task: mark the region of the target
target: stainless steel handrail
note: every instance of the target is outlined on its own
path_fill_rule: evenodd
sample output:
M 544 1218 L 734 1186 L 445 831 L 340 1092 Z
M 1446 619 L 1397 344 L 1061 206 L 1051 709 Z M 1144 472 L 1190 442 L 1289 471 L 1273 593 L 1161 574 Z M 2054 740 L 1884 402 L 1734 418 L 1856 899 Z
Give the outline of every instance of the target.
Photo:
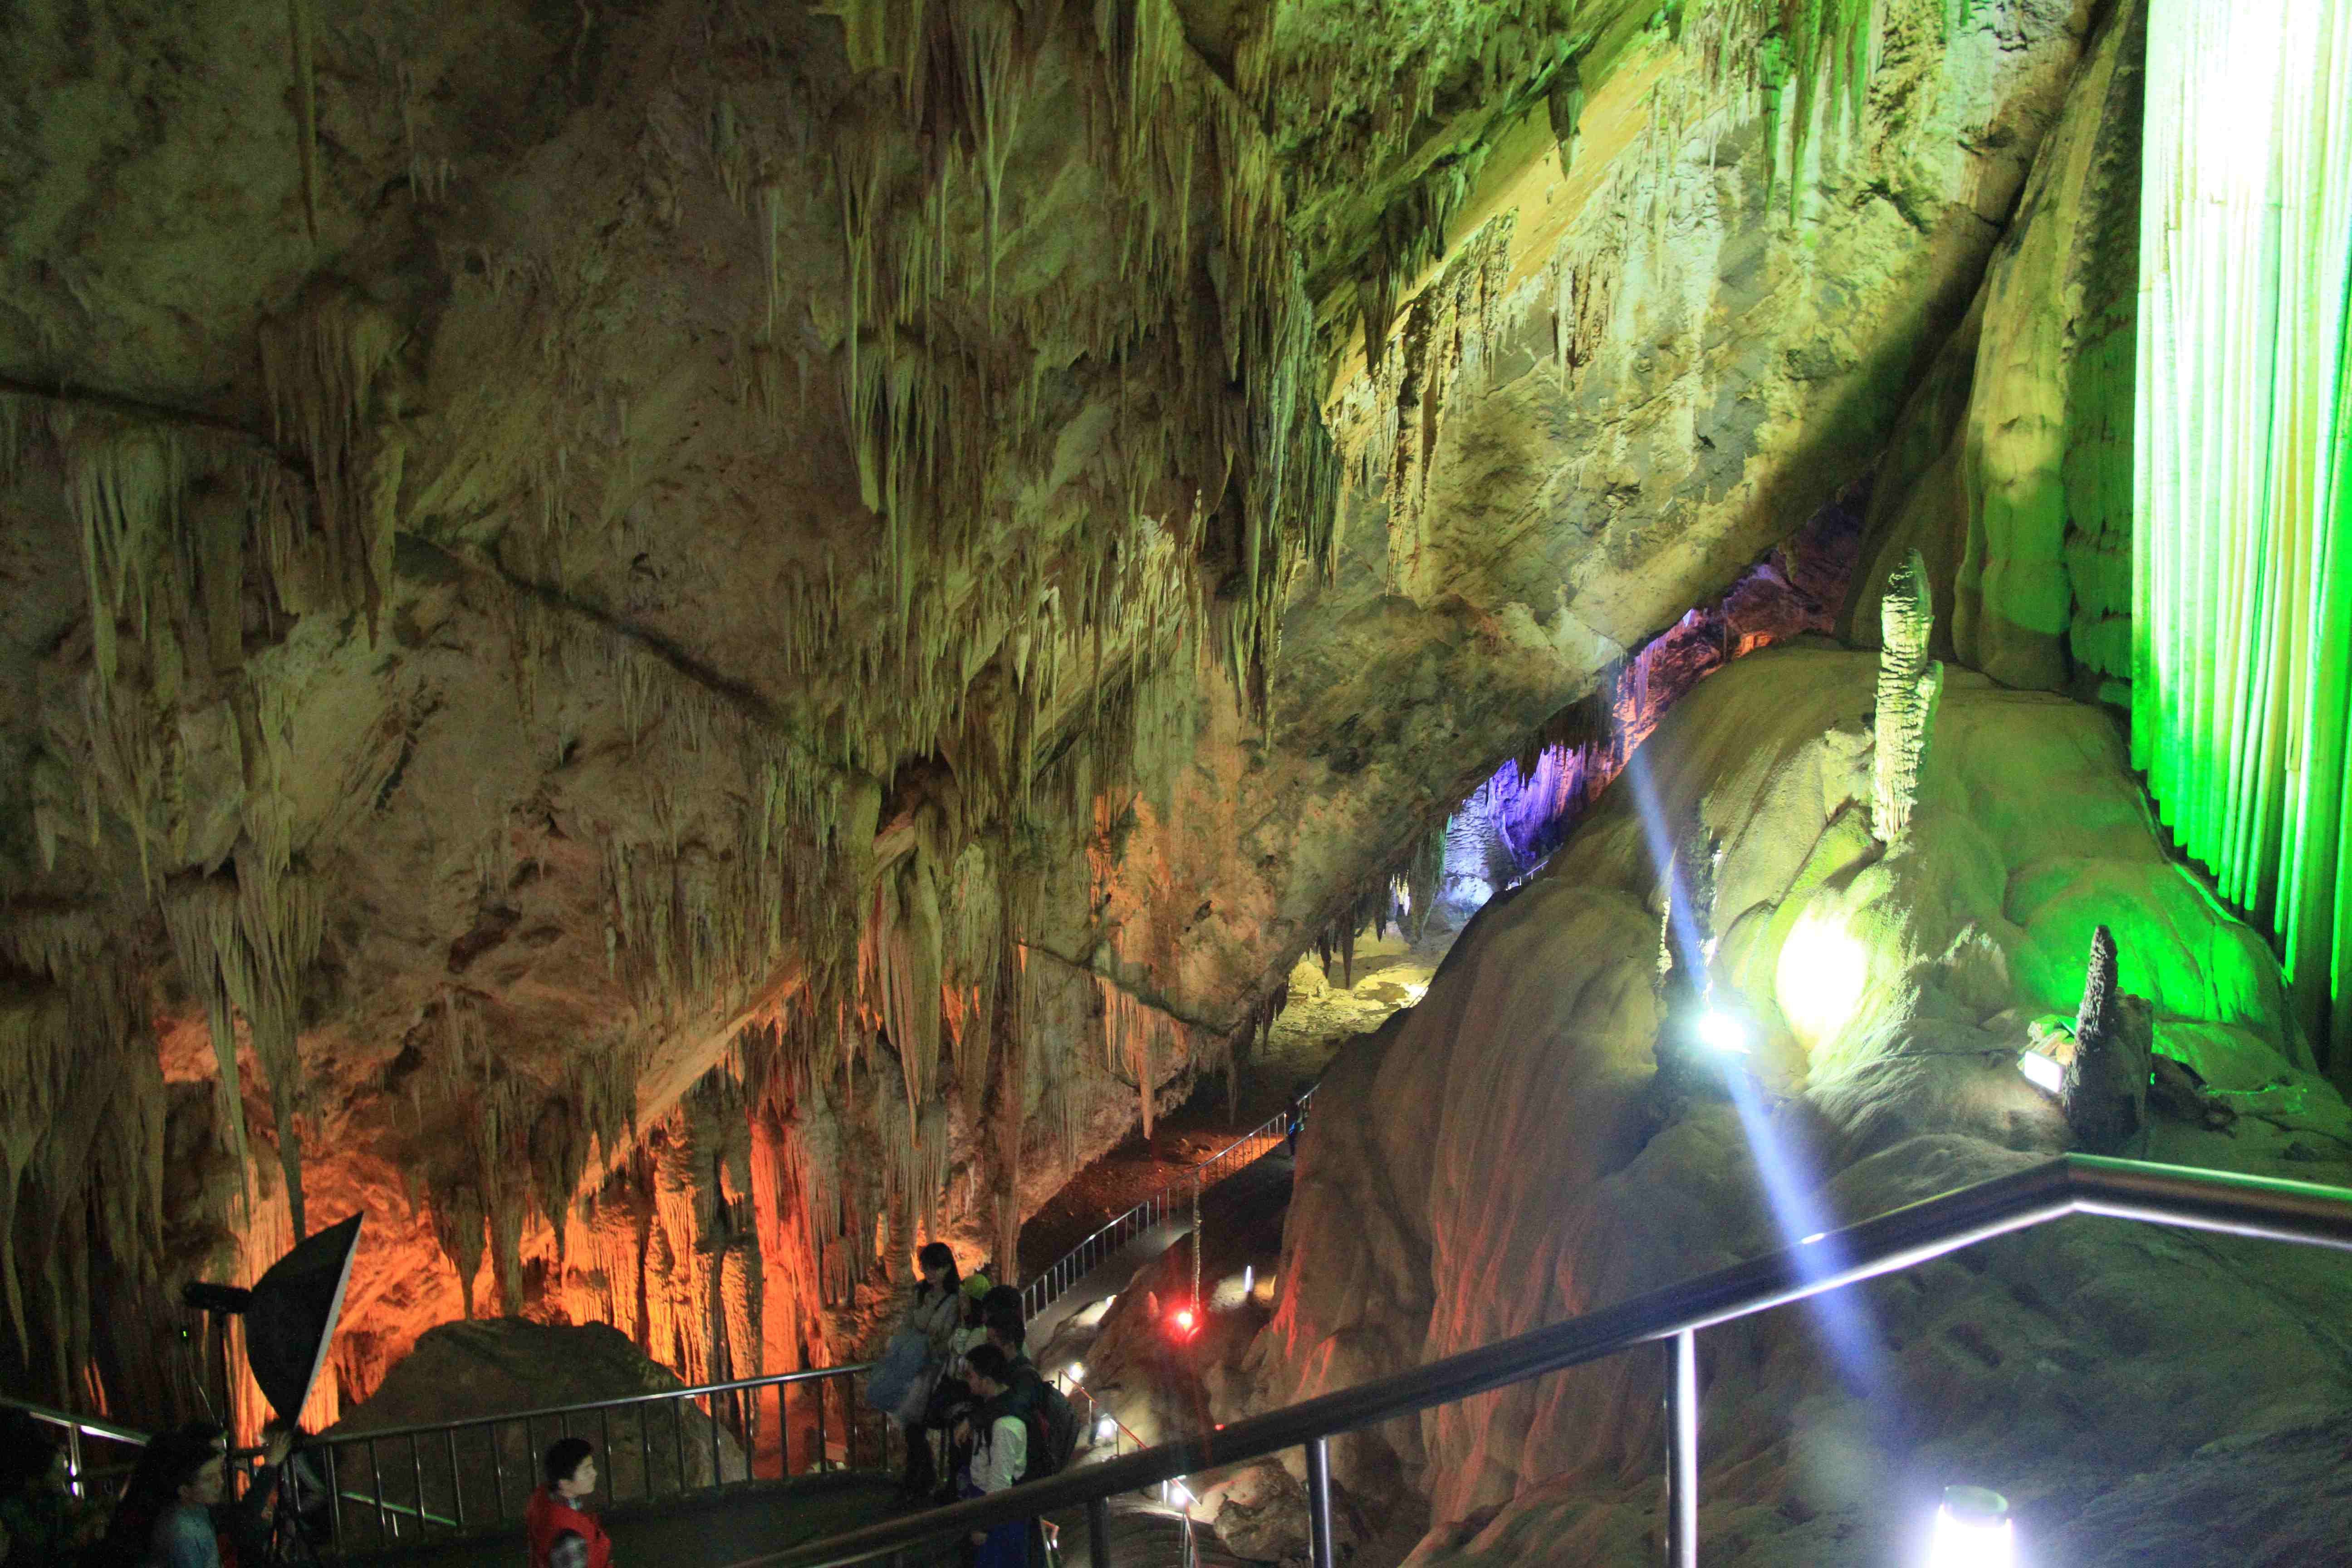
M 1191 1165 L 1182 1178 L 1167 1184 L 1098 1228 L 1039 1272 L 1023 1290 L 1024 1320 L 1037 1316 L 1126 1240 L 1164 1220 L 1174 1198 L 1193 1194 L 1204 1182 L 1205 1172 L 1247 1144 L 1266 1140 L 1270 1146 L 1235 1166 L 1236 1171 L 1271 1152 L 1271 1143 L 1286 1139 L 1292 1118 L 1302 1112 L 1316 1092 L 1311 1085 L 1283 1110 L 1204 1160 Z M 1099 1245 L 1114 1232 L 1122 1232 L 1118 1245 Z
M 639 1490 L 618 1501 L 637 1504 L 722 1490 L 754 1482 L 781 1482 L 834 1468 L 826 1433 L 831 1384 L 842 1384 L 842 1434 L 848 1468 L 858 1464 L 860 1415 L 856 1384 L 875 1363 L 859 1363 L 376 1430 L 322 1434 L 304 1446 L 326 1469 L 335 1551 L 344 1554 L 394 1546 L 406 1534 L 453 1536 L 513 1522 L 534 1486 L 540 1438 L 574 1435 L 582 1426 L 603 1437 L 605 1473 L 617 1480 L 620 1466 L 613 1449 L 613 1415 L 635 1409 Z M 795 1385 L 816 1385 L 813 1451 L 802 1471 L 795 1472 L 792 1419 L 783 1391 Z M 776 1389 L 776 1475 L 761 1474 L 758 1394 Z M 709 1479 L 691 1479 L 688 1413 L 709 1422 Z M 867 1439 L 882 1468 L 888 1468 L 890 1437 L 887 1430 Z M 665 1405 L 673 1410 L 667 1433 L 648 1421 L 649 1412 Z M 657 1479 L 657 1468 L 675 1463 L 675 1492 Z M 730 1434 L 740 1447 L 740 1465 L 730 1465 L 723 1448 Z M 694 1456 L 705 1447 L 699 1434 L 691 1438 Z M 444 1487 L 450 1510 L 437 1512 Z
M 739 1563 L 732 1568 L 839 1568 L 940 1538 L 1082 1505 L 1098 1519 L 1103 1500 L 1213 1467 L 1227 1466 L 1299 1447 L 1307 1450 L 1312 1561 L 1330 1561 L 1328 1438 L 1661 1341 L 1676 1342 L 1700 1330 L 1905 1269 L 1978 1242 L 2079 1213 L 2352 1251 L 2352 1191 L 2318 1184 L 2072 1154 L 1892 1211 L 1762 1257 L 1486 1346 L 1134 1454 L 950 1507 Z M 1676 1405 L 1693 1418 L 1668 1422 L 1669 1473 L 1696 1481 L 1696 1411 L 1683 1387 Z M 1696 1563 L 1695 1489 L 1685 1488 L 1670 1561 L 1680 1566 Z M 1108 1568 L 1099 1543 L 1093 1563 Z
M 0 1407 L 13 1409 L 48 1424 L 78 1429 L 84 1434 L 119 1442 L 142 1446 L 152 1440 L 152 1434 L 130 1427 L 5 1395 L 0 1395 Z
M 86 1436 L 142 1447 L 152 1440 L 152 1435 L 134 1428 L 0 1394 L 0 1406 L 16 1410 L 37 1420 L 66 1428 L 68 1482 L 77 1498 L 84 1495 L 85 1479 L 102 1473 L 111 1473 L 116 1467 L 100 1473 L 85 1463 L 82 1445 Z
M 310 1440 L 311 1446 L 367 1439 L 384 1440 L 457 1430 L 493 1423 L 552 1419 L 631 1405 L 703 1397 L 708 1395 L 870 1373 L 876 1363 L 858 1363 L 680 1388 L 561 1405 L 497 1413 L 493 1415 L 361 1432 L 325 1435 Z

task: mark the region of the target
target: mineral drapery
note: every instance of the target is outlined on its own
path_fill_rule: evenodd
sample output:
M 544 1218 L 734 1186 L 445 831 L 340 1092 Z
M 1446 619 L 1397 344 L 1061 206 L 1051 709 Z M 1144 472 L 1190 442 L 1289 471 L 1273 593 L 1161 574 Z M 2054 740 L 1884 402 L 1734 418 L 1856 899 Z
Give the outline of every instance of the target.
M 2214 872 L 2221 893 L 2274 931 L 2303 1023 L 2338 1075 L 2352 1066 L 2352 994 L 2347 994 L 2347 747 L 2352 715 L 2352 0 L 2158 0 L 2151 10 L 2147 86 L 2136 477 L 2133 754 L 2179 845 Z

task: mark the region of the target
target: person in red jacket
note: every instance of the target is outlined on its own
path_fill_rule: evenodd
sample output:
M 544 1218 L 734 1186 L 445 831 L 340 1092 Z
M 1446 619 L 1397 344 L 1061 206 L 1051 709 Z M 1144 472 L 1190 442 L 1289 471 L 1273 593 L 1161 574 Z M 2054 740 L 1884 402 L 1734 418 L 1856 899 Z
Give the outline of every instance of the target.
M 566 1437 L 550 1447 L 542 1460 L 543 1484 L 532 1493 L 526 1511 L 530 1568 L 611 1568 L 611 1542 L 594 1518 L 582 1510 L 580 1502 L 593 1491 L 598 1475 L 591 1444 L 583 1438 Z

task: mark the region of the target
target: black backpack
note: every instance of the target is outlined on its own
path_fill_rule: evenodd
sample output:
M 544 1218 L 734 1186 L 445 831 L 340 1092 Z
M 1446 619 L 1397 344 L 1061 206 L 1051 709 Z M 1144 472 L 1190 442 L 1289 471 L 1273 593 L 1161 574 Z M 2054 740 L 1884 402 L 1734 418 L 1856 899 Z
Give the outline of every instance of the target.
M 1059 1473 L 1067 1466 L 1078 1444 L 1078 1424 L 1075 1411 L 1063 1393 L 1025 1363 L 1015 1373 L 1020 1384 L 1008 1401 L 1024 1420 L 1027 1443 L 1028 1459 L 1023 1480 L 1041 1479 Z

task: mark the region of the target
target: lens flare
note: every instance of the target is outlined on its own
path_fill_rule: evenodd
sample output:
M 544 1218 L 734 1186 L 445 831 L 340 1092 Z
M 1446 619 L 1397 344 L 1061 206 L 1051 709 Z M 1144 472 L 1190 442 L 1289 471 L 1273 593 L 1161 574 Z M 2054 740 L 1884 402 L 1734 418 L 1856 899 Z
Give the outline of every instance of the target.
M 1737 1019 L 1725 1013 L 1710 1010 L 1700 1018 L 1696 1031 L 1701 1042 L 1712 1049 L 1729 1054 L 1748 1055 L 1749 1046 L 1746 1029 Z
M 1999 1493 L 1977 1487 L 1948 1486 L 1937 1514 L 1927 1568 L 2011 1568 L 2015 1561 L 2013 1533 L 2006 1500 Z

